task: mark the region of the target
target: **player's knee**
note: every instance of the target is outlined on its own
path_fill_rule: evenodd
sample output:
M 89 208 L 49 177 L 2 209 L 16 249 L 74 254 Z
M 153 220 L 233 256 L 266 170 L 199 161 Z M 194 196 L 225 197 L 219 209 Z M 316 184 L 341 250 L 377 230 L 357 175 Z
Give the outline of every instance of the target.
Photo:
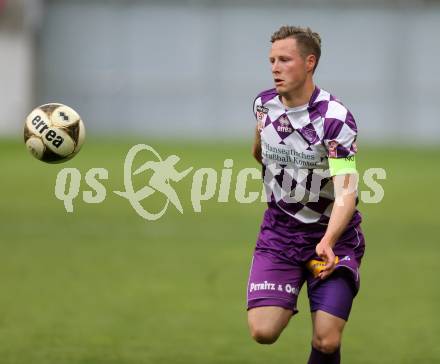
M 264 322 L 260 322 L 259 320 L 249 320 L 249 329 L 251 333 L 252 338 L 258 343 L 267 345 L 272 344 L 277 340 L 280 334 L 273 325 L 270 325 Z
M 250 309 L 248 312 L 248 324 L 252 338 L 257 342 L 261 344 L 273 344 L 278 338 L 288 323 L 292 314 L 292 311 L 281 307 L 271 306 L 264 306 Z
M 279 333 L 274 330 L 270 328 L 260 327 L 250 327 L 251 335 L 252 337 L 257 343 L 269 345 L 274 343 L 278 339 Z
M 328 335 L 324 336 L 314 335 L 312 344 L 314 348 L 324 353 L 329 354 L 335 352 L 340 346 L 340 336 L 338 335 Z

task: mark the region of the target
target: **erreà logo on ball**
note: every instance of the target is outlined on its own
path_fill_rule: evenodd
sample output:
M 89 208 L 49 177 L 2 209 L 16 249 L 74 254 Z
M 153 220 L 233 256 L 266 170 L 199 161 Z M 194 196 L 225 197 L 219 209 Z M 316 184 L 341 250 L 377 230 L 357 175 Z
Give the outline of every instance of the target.
M 35 128 L 46 140 L 52 143 L 52 145 L 58 148 L 63 144 L 64 140 L 61 136 L 57 135 L 56 131 L 52 129 L 50 129 L 46 122 L 38 115 L 31 121 L 31 122 L 34 127 L 35 125 Z M 44 136 L 43 132 L 45 131 L 48 130 L 46 134 Z

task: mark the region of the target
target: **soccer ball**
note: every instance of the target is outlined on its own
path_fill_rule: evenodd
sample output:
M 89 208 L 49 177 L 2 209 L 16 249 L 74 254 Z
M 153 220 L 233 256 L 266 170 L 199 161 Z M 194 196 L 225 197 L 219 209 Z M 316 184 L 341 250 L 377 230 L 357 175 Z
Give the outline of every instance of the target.
M 42 161 L 49 163 L 60 163 L 68 160 L 75 156 L 79 151 L 85 139 L 85 126 L 78 113 L 74 110 L 66 105 L 55 103 L 50 103 L 35 108 L 26 118 L 24 129 L 24 140 L 27 148 L 34 157 Z

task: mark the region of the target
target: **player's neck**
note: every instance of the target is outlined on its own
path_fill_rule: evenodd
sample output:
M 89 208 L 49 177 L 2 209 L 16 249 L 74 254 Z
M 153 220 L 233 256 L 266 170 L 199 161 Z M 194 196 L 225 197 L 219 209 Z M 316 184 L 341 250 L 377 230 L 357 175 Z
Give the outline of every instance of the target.
M 311 82 L 306 82 L 302 88 L 291 93 L 290 94 L 281 96 L 281 100 L 283 104 L 287 107 L 292 108 L 304 105 L 309 103 L 311 97 L 315 89 L 315 86 L 312 80 Z

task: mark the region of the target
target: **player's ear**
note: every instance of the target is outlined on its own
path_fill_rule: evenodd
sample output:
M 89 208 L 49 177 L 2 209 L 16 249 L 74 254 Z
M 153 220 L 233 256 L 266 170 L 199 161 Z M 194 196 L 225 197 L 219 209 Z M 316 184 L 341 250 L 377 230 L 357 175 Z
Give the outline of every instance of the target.
M 316 64 L 316 56 L 312 54 L 309 54 L 306 58 L 306 68 L 307 72 L 313 72 L 313 70 Z

